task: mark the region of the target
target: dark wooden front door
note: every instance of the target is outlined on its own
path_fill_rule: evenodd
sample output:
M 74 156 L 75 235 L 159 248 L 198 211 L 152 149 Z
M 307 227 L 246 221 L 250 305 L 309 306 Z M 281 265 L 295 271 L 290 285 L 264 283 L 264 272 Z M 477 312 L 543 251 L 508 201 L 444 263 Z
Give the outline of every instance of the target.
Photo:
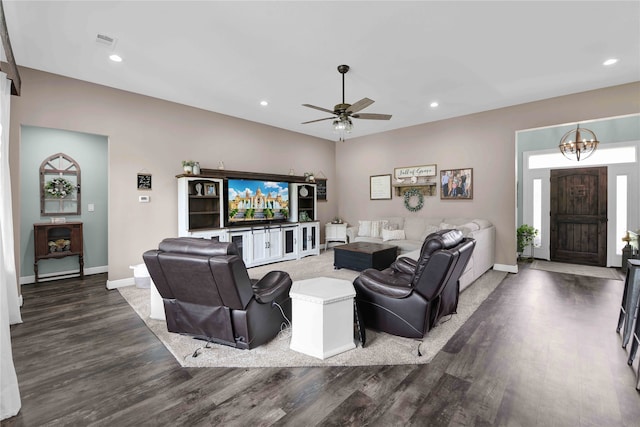
M 550 256 L 552 261 L 601 266 L 606 266 L 607 216 L 607 167 L 602 167 L 556 170 L 551 170 L 550 200 L 551 212 Z

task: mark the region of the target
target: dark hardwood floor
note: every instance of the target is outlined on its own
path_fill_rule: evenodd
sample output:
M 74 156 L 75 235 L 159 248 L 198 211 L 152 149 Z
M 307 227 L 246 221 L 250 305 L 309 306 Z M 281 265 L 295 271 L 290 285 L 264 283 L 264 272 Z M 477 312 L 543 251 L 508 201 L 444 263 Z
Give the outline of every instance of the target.
M 533 270 L 524 266 L 518 275 L 509 275 L 432 361 L 422 366 L 398 366 L 244 369 L 182 368 L 116 291 L 105 290 L 105 275 L 23 286 L 24 305 L 22 309 L 24 323 L 11 327 L 14 360 L 20 385 L 22 408 L 19 415 L 1 423 L 8 426 L 74 425 L 233 426 L 310 425 L 441 426 L 640 426 L 640 394 L 634 388 L 638 360 L 630 368 L 616 328 L 623 282 Z

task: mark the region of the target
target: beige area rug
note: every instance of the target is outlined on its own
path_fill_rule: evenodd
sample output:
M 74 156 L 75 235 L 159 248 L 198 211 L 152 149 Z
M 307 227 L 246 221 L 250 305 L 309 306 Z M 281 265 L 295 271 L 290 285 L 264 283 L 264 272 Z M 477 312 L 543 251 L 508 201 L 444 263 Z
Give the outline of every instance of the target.
M 460 295 L 458 313 L 432 330 L 422 342 L 367 330 L 367 340 L 364 349 L 359 345 L 354 349 L 323 360 L 294 351 L 289 348 L 290 338 L 290 328 L 286 328 L 275 338 L 267 344 L 251 350 L 240 350 L 217 344 L 209 344 L 207 348 L 202 348 L 206 343 L 202 341 L 168 332 L 164 321 L 150 319 L 150 291 L 132 286 L 118 289 L 122 295 L 147 325 L 169 350 L 183 367 L 290 367 L 419 364 L 429 362 L 504 278 L 507 273 L 489 270 Z M 253 278 L 260 278 L 267 272 L 273 270 L 283 270 L 288 272 L 294 281 L 321 276 L 352 280 L 360 273 L 345 269 L 333 270 L 333 251 L 329 250 L 318 256 L 312 256 L 299 260 L 282 262 L 249 269 L 249 275 Z M 197 349 L 201 349 L 197 357 L 192 356 Z M 418 347 L 423 355 L 418 357 Z
M 581 265 L 546 261 L 542 260 L 534 260 L 531 265 L 531 268 L 553 272 L 570 274 L 595 277 L 613 280 L 624 280 L 624 277 L 619 269 L 613 268 L 590 266 Z

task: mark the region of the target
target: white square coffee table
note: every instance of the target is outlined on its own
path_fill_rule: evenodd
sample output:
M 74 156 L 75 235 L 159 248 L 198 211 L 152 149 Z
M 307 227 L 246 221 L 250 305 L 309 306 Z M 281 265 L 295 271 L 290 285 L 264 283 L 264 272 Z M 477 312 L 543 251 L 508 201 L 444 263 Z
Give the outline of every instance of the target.
M 325 359 L 356 347 L 354 340 L 354 309 L 353 300 L 355 296 L 355 291 L 351 281 L 324 277 L 294 281 L 289 294 L 292 300 L 292 333 L 290 349 L 321 359 Z

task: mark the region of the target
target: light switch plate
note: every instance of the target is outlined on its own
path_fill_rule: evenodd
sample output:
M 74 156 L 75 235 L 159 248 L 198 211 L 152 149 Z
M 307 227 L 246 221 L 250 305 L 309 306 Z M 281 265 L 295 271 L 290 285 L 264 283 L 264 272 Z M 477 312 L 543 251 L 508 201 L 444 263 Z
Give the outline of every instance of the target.
M 88 204 L 88 212 L 94 212 L 95 210 L 95 205 L 93 203 L 89 203 L 91 204 Z
M 139 196 L 139 202 L 142 203 L 149 203 L 150 201 L 150 196 Z

